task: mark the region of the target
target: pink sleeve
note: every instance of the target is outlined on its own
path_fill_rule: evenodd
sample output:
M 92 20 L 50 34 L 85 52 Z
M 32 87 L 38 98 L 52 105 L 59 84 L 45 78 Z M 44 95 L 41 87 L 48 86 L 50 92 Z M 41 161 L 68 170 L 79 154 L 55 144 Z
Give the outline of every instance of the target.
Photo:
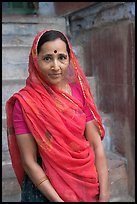
M 30 133 L 30 130 L 28 128 L 23 116 L 22 110 L 20 104 L 18 100 L 16 100 L 13 111 L 13 121 L 15 132 L 15 134 L 23 134 Z
M 84 107 L 84 111 L 86 115 L 86 122 L 93 120 L 94 118 L 89 108 L 85 102 Z

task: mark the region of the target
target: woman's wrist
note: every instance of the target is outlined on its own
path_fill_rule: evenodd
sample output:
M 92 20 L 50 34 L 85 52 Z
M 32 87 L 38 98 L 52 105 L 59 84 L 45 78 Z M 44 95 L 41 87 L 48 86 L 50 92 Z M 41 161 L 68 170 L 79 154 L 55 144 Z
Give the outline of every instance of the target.
M 37 185 L 39 190 L 44 194 L 46 198 L 47 198 L 52 202 L 64 202 L 61 197 L 60 197 L 56 191 L 53 187 L 48 179 L 43 179 L 43 181 Z
M 37 187 L 43 183 L 45 181 L 49 179 L 45 176 L 43 177 L 42 177 L 36 185 L 36 187 Z
M 99 195 L 99 199 L 100 203 L 102 201 L 108 201 L 109 199 L 109 193 L 104 193 L 106 194 L 102 193 Z

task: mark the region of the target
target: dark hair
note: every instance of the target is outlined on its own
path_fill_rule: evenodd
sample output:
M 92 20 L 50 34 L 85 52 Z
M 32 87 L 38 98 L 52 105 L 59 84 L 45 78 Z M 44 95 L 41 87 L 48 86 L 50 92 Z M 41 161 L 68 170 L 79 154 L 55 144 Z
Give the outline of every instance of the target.
M 45 32 L 41 37 L 39 40 L 37 48 L 37 53 L 39 54 L 41 46 L 48 41 L 51 41 L 56 39 L 59 38 L 66 43 L 66 47 L 69 57 L 70 55 L 70 50 L 67 40 L 63 34 L 59 31 L 54 30 L 50 30 L 50 31 Z

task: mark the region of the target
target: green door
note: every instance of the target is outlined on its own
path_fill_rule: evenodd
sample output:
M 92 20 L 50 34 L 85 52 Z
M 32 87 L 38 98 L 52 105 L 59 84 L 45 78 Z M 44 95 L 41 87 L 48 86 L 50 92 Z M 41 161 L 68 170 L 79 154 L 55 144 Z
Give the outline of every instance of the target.
M 37 12 L 37 8 L 35 7 L 37 7 L 36 3 L 38 2 L 2 2 L 2 14 L 16 14 L 14 15 L 19 14 L 36 14 Z

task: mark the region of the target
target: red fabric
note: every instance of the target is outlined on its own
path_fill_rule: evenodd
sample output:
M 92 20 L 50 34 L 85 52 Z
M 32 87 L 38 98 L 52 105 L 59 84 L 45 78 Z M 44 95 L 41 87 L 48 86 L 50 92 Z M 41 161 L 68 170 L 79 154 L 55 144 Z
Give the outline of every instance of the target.
M 16 100 L 13 111 L 13 122 L 15 133 L 16 134 L 22 134 L 31 133 L 24 119 L 20 104 L 18 100 Z M 82 92 L 79 86 L 72 84 L 70 84 L 71 89 L 72 93 L 72 95 L 80 101 L 83 105 L 84 112 L 86 115 L 86 122 L 90 121 L 94 119 L 92 114 L 87 105 L 85 102 Z
M 18 99 L 21 105 L 23 114 L 28 127 L 35 139 L 37 143 L 43 164 L 43 168 L 51 183 L 61 197 L 64 201 L 85 202 L 90 202 L 97 201 L 96 198 L 99 192 L 98 185 L 99 187 L 96 169 L 94 163 L 95 162 L 94 153 L 88 142 L 85 138 L 84 133 L 86 120 L 86 116 L 83 110 L 83 106 L 79 100 L 59 90 L 53 86 L 49 86 L 40 72 L 37 63 L 37 54 L 36 50 L 38 41 L 41 35 L 47 31 L 43 31 L 38 34 L 34 40 L 29 58 L 29 77 L 27 78 L 26 85 L 23 89 L 16 93 L 7 101 L 6 106 L 7 117 L 8 139 L 9 150 L 11 155 L 12 164 L 19 182 L 22 187 L 23 172 L 18 146 L 17 146 L 15 134 L 13 126 L 13 109 L 16 99 Z M 96 109 L 88 82 L 74 55 L 70 44 L 69 44 L 71 52 L 70 59 L 70 64 L 66 78 L 67 82 L 78 84 L 81 88 L 85 101 L 89 107 L 99 127 L 102 140 L 104 136 L 104 130 L 102 125 L 101 118 Z

